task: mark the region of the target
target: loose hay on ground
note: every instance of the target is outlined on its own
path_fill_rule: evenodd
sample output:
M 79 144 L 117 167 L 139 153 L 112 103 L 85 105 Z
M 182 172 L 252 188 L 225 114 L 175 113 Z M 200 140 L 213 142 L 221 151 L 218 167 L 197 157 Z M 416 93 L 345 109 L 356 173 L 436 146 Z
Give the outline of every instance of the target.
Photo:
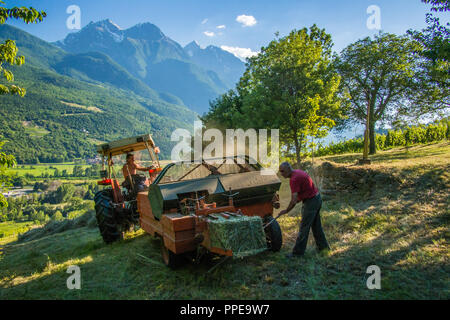
M 97 227 L 95 215 L 93 212 L 88 212 L 74 219 L 68 219 L 61 221 L 51 221 L 44 226 L 32 229 L 18 236 L 18 242 L 23 242 L 35 240 L 43 237 L 64 232 L 68 230 L 80 228 L 85 227 L 93 228 Z

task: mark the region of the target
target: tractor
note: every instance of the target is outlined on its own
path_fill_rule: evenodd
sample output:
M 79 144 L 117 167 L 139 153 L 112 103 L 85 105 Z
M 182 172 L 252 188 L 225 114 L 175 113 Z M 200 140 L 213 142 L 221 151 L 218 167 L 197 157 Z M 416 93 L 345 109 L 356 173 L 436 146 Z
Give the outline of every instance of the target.
M 278 193 L 281 182 L 275 173 L 268 174 L 259 163 L 246 156 L 238 156 L 196 161 L 173 162 L 162 168 L 158 156 L 159 150 L 150 135 L 144 135 L 99 145 L 96 149 L 102 158 L 101 180 L 97 183 L 106 187 L 95 195 L 96 216 L 99 229 L 104 241 L 109 244 L 122 239 L 125 233 L 133 228 L 140 227 L 150 235 L 160 238 L 163 262 L 169 267 L 175 268 L 188 259 L 197 259 L 201 256 L 243 257 L 259 253 L 265 250 L 280 251 L 282 244 L 282 234 L 279 224 L 273 217 L 274 208 L 279 208 L 279 200 Z M 114 158 L 141 150 L 148 151 L 152 166 L 144 188 L 119 183 L 114 168 Z

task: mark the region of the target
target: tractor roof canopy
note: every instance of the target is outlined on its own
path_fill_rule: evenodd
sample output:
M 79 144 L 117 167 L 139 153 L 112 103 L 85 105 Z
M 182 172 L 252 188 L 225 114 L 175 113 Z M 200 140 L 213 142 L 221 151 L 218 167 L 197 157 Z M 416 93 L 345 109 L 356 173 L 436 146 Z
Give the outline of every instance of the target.
M 155 144 L 150 134 L 145 134 L 147 135 L 142 135 L 130 138 L 115 141 L 103 144 L 97 146 L 97 152 L 102 155 L 107 156 L 111 156 L 111 157 L 115 156 L 139 151 L 144 150 L 148 148 L 156 148 Z

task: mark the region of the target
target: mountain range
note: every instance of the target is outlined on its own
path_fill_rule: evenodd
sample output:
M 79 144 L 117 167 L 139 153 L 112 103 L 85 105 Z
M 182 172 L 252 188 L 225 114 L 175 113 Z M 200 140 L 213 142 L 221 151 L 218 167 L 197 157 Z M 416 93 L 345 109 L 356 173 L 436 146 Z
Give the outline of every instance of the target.
M 209 102 L 232 87 L 239 79 L 244 70 L 244 64 L 232 54 L 213 46 L 202 49 L 195 42 L 183 47 L 163 34 L 159 28 L 149 23 L 137 25 L 124 31 L 108 19 L 95 23 L 91 23 L 78 32 L 69 34 L 64 40 L 53 43 L 49 43 L 10 25 L 0 25 L 0 43 L 9 38 L 15 40 L 20 54 L 26 57 L 26 65 L 10 67 L 15 76 L 15 83 L 28 89 L 25 98 L 9 96 L 0 97 L 0 138 L 9 141 L 2 149 L 14 154 L 20 163 L 49 162 L 58 162 L 95 156 L 94 145 L 103 141 L 150 132 L 161 147 L 163 156 L 167 158 L 174 143 L 170 141 L 171 133 L 177 128 L 191 129 L 194 120 L 201 114 L 208 110 Z
M 212 46 L 202 49 L 194 41 L 183 48 L 180 44 L 166 36 L 158 27 L 150 23 L 139 24 L 124 31 L 110 20 L 104 20 L 94 23 L 92 22 L 78 32 L 69 34 L 65 39 L 54 44 L 67 52 L 78 55 L 96 52 L 102 53 L 124 68 L 134 77 L 153 89 L 165 95 L 177 96 L 190 109 L 200 114 L 208 110 L 210 101 L 215 99 L 221 94 L 232 88 L 242 75 L 244 71 L 244 63 L 232 54 L 217 47 Z

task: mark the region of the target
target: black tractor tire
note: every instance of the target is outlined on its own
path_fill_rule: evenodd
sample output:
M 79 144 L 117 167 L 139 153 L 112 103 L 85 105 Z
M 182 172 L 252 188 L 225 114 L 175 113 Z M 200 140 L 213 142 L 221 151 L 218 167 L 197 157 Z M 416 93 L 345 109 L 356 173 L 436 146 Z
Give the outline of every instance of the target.
M 266 238 L 267 244 L 268 249 L 274 252 L 277 252 L 281 250 L 282 244 L 282 232 L 279 223 L 271 216 L 269 216 L 264 219 L 264 225 L 268 225 L 265 229 Z
M 172 269 L 175 269 L 181 266 L 185 260 L 183 255 L 178 255 L 174 253 L 165 246 L 163 238 L 161 236 L 161 252 L 164 264 L 168 267 Z
M 102 237 L 105 243 L 110 244 L 114 242 L 119 241 L 123 239 L 123 234 L 120 228 L 115 219 L 115 209 L 112 204 L 113 200 L 112 189 L 105 189 L 107 190 L 100 191 L 94 196 L 96 215 L 97 223 Z

